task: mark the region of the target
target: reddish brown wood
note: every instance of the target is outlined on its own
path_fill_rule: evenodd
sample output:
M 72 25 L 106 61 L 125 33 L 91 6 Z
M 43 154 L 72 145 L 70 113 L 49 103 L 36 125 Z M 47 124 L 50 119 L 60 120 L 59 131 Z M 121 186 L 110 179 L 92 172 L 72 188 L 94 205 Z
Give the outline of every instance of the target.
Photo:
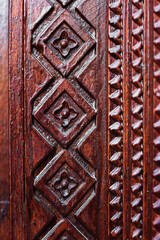
M 159 58 L 160 42 L 159 38 L 160 30 L 160 0 L 138 0 L 40 0 L 36 2 L 31 0 L 21 1 L 10 1 L 9 34 L 10 116 L 10 149 L 11 193 L 11 238 L 17 240 L 56 239 L 122 240 L 132 239 L 155 240 L 160 239 L 160 215 L 159 204 L 160 200 L 159 137 L 159 76 L 160 56 Z
M 10 205 L 11 227 L 11 235 L 12 239 L 24 239 L 25 234 L 24 229 L 25 222 L 24 213 L 24 203 L 25 205 L 24 196 L 24 138 L 24 102 L 23 104 L 24 96 L 23 69 L 24 68 L 23 59 L 23 13 L 23 1 L 9 1 L 9 94 L 10 98 L 9 105 L 9 117 L 10 155 Z
M 96 1 L 90 1 L 92 7 L 89 15 L 97 19 L 95 27 L 94 22 L 86 21 L 81 3 L 74 5 L 73 2 L 63 6 L 61 3 L 55 2 L 53 6 L 45 1 L 42 1 L 41 9 L 44 9 L 42 13 L 36 10 L 38 7 L 31 1 L 27 1 L 25 28 L 25 66 L 24 68 L 25 80 L 24 84 L 26 89 L 25 102 L 26 133 L 25 138 L 27 142 L 26 147 L 25 175 L 26 177 L 26 208 L 27 226 L 26 233 L 28 239 L 40 238 L 54 239 L 58 238 L 91 239 L 97 238 L 101 239 L 105 238 L 107 228 L 105 223 L 107 214 L 105 195 L 107 190 L 106 185 L 105 168 L 106 130 L 104 131 L 106 123 L 106 108 L 105 110 L 106 88 L 107 84 L 105 76 L 105 55 L 102 60 L 98 56 L 104 54 L 105 44 L 105 24 L 99 24 L 101 22 L 105 23 L 105 15 L 100 13 L 105 6 L 105 1 L 99 1 L 100 8 L 97 10 L 96 5 Z M 39 211 L 43 212 L 35 218 L 34 212 L 39 201 Z M 98 146 L 102 146 L 101 152 L 97 151 Z M 88 142 L 90 137 L 92 137 L 92 141 Z M 33 232 L 32 228 L 33 224 L 35 228 Z M 29 13 L 28 9 L 33 9 Z M 86 140 L 88 145 L 86 150 Z M 86 79 L 83 87 L 84 78 Z M 30 27 L 31 31 L 27 31 Z M 101 112 L 103 108 L 103 115 Z
M 8 125 L 8 3 L 5 1 L 1 1 L 0 4 L 0 17 L 1 21 L 0 28 L 0 75 L 1 82 L 0 87 L 0 186 L 1 184 L 0 191 L 0 234 L 1 238 L 8 240 L 9 238 L 9 182 L 9 148 Z

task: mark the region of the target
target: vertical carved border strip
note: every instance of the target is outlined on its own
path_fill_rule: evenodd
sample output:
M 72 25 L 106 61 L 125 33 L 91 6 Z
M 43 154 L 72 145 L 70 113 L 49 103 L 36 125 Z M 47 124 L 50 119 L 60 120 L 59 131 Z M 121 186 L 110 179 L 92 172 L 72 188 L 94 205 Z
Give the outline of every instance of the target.
M 71 71 L 71 67 L 67 73 L 67 74 L 63 72 L 63 68 L 59 67 L 59 72 L 61 72 L 62 76 L 65 75 L 65 79 L 58 79 L 59 82 L 56 86 L 56 94 L 53 87 L 49 89 L 52 99 L 47 96 L 46 91 L 49 85 L 44 84 L 42 92 L 41 91 L 34 96 L 34 101 L 32 101 L 33 109 L 33 120 L 37 119 L 42 127 L 44 127 L 60 144 L 65 151 L 62 158 L 58 157 L 58 153 L 55 157 L 55 161 L 48 159 L 46 160 L 51 163 L 52 168 L 47 168 L 46 162 L 42 167 L 43 168 L 36 169 L 34 179 L 34 186 L 36 190 L 36 194 L 41 192 L 42 196 L 42 201 L 46 206 L 45 200 L 50 201 L 53 207 L 57 208 L 55 212 L 55 219 L 59 217 L 59 214 L 65 222 L 62 227 L 67 228 L 64 224 L 69 224 L 69 221 L 73 226 L 73 234 L 73 238 L 78 239 L 91 239 L 97 236 L 92 236 L 92 232 L 93 231 L 88 230 L 86 220 L 83 221 L 83 218 L 81 210 L 83 211 L 83 206 L 80 210 L 80 203 L 87 208 L 87 201 L 83 202 L 83 198 L 87 193 L 87 195 L 91 194 L 91 187 L 94 188 L 95 182 L 95 177 L 89 173 L 88 169 L 91 169 L 88 163 L 86 168 L 84 164 L 80 165 L 81 161 L 76 157 L 77 153 L 77 149 L 72 149 L 76 146 L 70 146 L 72 140 L 76 140 L 76 138 L 88 123 L 93 119 L 94 115 L 88 120 L 87 114 L 92 115 L 91 104 L 88 104 L 84 96 L 82 97 L 78 90 L 74 85 L 74 82 L 69 74 Z M 60 21 L 66 22 L 66 26 L 65 28 L 69 30 L 69 33 L 72 33 L 71 36 L 75 36 L 77 40 L 78 39 L 80 47 L 84 45 L 83 44 L 79 38 L 79 36 L 83 36 L 87 43 L 83 43 L 89 47 L 89 49 L 94 40 L 86 33 L 84 31 L 80 24 L 69 11 L 69 4 L 67 9 L 63 10 L 59 18 L 61 20 L 56 20 L 51 23 L 52 27 L 51 32 L 59 22 L 59 28 L 61 28 Z M 99 0 L 99 15 L 97 19 L 100 26 L 98 35 L 99 37 L 98 42 L 99 46 L 97 51 L 99 51 L 99 56 L 103 55 L 106 43 L 102 35 L 106 36 L 104 31 L 105 25 L 103 8 L 104 0 Z M 99 238 L 105 238 L 105 232 L 107 228 L 105 225 L 106 214 L 104 210 L 106 206 L 105 201 L 100 200 L 100 205 L 98 214 L 99 222 L 96 218 L 98 227 L 100 227 L 100 231 L 93 234 L 98 234 Z M 56 136 L 57 128 L 55 131 L 54 121 L 55 123 L 57 119 L 59 125 L 66 127 L 71 123 L 71 126 L 73 134 L 77 132 L 75 136 L 68 136 L 67 144 L 64 140 L 64 135 L 60 138 Z M 60 186 L 61 181 L 64 177 L 69 179 L 69 175 L 64 174 L 64 167 L 66 167 L 66 164 L 72 179 L 74 179 L 74 184 L 76 184 L 72 191 L 69 191 L 66 196 L 63 196 L 63 192 L 61 187 L 65 188 L 65 186 Z M 45 231 L 41 232 L 40 231 L 36 233 L 36 238 L 40 233 L 40 238 L 42 237 L 46 238 L 49 237 L 59 239 L 53 234 L 57 234 L 59 227 L 54 225 L 48 232 L 48 227 L 45 228 Z M 106 193 L 104 181 L 106 181 L 105 174 L 101 173 L 99 175 L 99 189 L 100 189 L 98 198 L 103 199 Z M 72 119 L 75 118 L 75 122 L 70 121 L 66 123 L 66 126 L 63 126 L 64 122 L 63 121 L 62 110 L 64 110 L 64 106 L 67 110 L 71 110 L 74 115 Z M 41 121 L 44 115 L 44 112 L 47 112 L 49 116 L 51 113 L 48 107 L 53 111 L 56 106 L 56 111 L 53 112 L 54 120 L 48 123 Z M 105 79 L 105 69 L 102 63 L 102 59 L 98 58 L 97 61 L 97 65 L 102 66 L 102 69 L 98 68 L 99 73 L 96 78 Z M 99 155 L 100 162 L 100 171 L 104 172 L 105 166 L 105 147 Z M 83 109 L 86 114 L 84 123 L 77 125 L 78 127 L 73 129 L 75 123 L 76 126 L 76 118 L 83 116 Z M 50 180 L 47 178 L 51 171 L 55 171 L 55 169 L 58 165 L 62 165 L 57 172 L 49 182 L 46 181 Z M 28 151 L 27 155 L 29 160 L 26 163 L 28 169 L 26 170 L 26 174 L 28 174 L 30 170 L 29 163 L 30 159 L 32 159 L 32 151 Z M 104 96 L 105 86 L 103 92 L 99 97 L 99 104 L 100 108 L 105 105 L 105 97 L 101 99 L 101 96 Z M 102 128 L 102 138 L 98 141 L 100 142 L 101 140 L 104 145 L 104 142 L 106 132 L 104 130 L 102 122 L 100 122 L 100 130 Z M 30 69 L 26 67 L 26 76 L 25 80 L 28 80 L 27 76 L 32 72 L 32 66 Z M 27 86 L 27 96 L 30 102 L 30 93 L 32 97 L 32 93 Z M 30 185 L 32 189 L 32 178 L 30 177 L 28 187 L 28 192 L 29 192 Z M 47 37 L 48 31 L 51 26 L 47 26 L 46 32 L 44 30 L 43 34 Z M 37 42 L 34 46 L 39 51 L 37 47 L 40 41 L 38 37 Z M 57 33 L 58 38 L 55 39 L 59 41 L 62 35 Z M 71 211 L 76 207 L 79 209 L 76 213 Z M 82 48 L 84 56 L 90 49 L 86 51 Z M 63 36 L 65 35 L 68 39 L 68 34 L 63 31 Z M 40 104 L 42 98 L 44 102 L 44 106 Z M 45 181 L 49 184 L 49 188 L 44 184 Z M 63 52 L 60 50 L 61 58 L 63 57 Z M 104 117 L 103 120 L 104 125 L 106 124 L 106 120 Z M 28 139 L 30 139 L 30 128 L 28 134 Z M 28 230 L 28 237 L 30 238 L 29 232 L 32 226 Z M 40 24 L 42 27 L 45 17 Z M 47 48 L 45 42 L 43 45 L 46 50 Z M 51 61 L 52 65 L 55 65 L 55 61 Z M 66 100 L 62 102 L 62 95 Z M 50 51 L 45 57 L 47 58 L 50 54 Z M 32 122 L 28 117 L 27 122 Z M 62 94 L 60 98 L 58 98 L 58 94 Z M 85 159 L 82 152 L 82 156 L 85 163 Z M 61 30 L 61 29 L 56 28 L 57 32 Z M 65 166 L 63 163 L 64 159 L 66 162 Z M 84 183 L 81 186 L 81 179 Z M 78 220 L 81 223 L 78 227 Z M 38 128 L 34 127 L 38 133 Z M 71 114 L 64 118 L 67 119 Z M 53 57 L 56 59 L 57 54 Z M 29 37 L 27 32 L 27 34 L 27 40 Z M 31 144 L 31 140 L 27 141 Z M 65 236 L 61 236 L 61 238 L 65 238 Z M 79 55 L 79 60 L 82 56 Z M 56 195 L 61 197 L 56 198 Z M 86 91 L 84 87 L 83 92 Z M 74 213 L 76 218 L 74 220 Z M 102 43 L 99 42 L 103 39 Z M 52 132 L 49 131 L 53 128 Z M 86 180 L 90 177 L 89 181 Z M 45 39 L 42 37 L 42 41 Z M 26 56 L 28 51 L 26 50 Z M 52 59 L 52 53 L 50 59 Z M 72 60 L 73 63 L 74 54 Z M 28 149 L 28 143 L 26 147 Z M 100 147 L 103 146 L 101 143 Z M 69 161 L 70 163 L 71 166 L 69 166 Z M 44 177 L 41 178 L 42 174 Z M 30 7 L 28 5 L 27 9 Z M 77 54 L 75 56 L 77 59 Z M 32 110 L 27 110 L 30 112 Z M 86 181 L 88 182 L 84 185 Z M 60 224 L 58 222 L 56 225 Z M 71 61 L 69 58 L 68 61 Z M 76 172 L 79 170 L 79 173 Z M 48 226 L 48 223 L 45 225 Z M 82 234 L 79 232 L 82 231 Z M 77 234 L 77 237 L 74 236 Z M 48 49 L 46 52 L 50 50 Z M 87 107 L 85 107 L 87 103 Z M 101 117 L 99 113 L 100 119 Z M 91 179 L 93 179 L 93 183 Z M 98 199 L 97 202 L 99 204 Z M 71 236 L 72 234 L 70 230 Z M 103 24 L 100 23 L 103 22 Z M 46 134 L 47 137 L 47 131 Z M 66 158 L 63 157 L 66 156 Z M 67 201 L 65 199 L 66 197 Z
M 143 90 L 144 88 L 143 99 L 143 103 L 144 107 L 143 112 L 144 119 L 143 120 L 143 230 L 143 234 L 142 239 L 144 240 L 148 239 L 148 240 L 152 239 L 152 210 L 151 212 L 152 206 L 152 173 L 153 151 L 153 111 L 152 113 L 153 105 L 153 46 L 153 1 L 148 0 L 144 0 L 144 36 L 143 59 L 144 65 L 143 69 L 144 83 Z
M 131 92 L 132 98 L 131 105 L 132 117 L 131 122 L 132 126 L 131 135 L 132 149 L 131 147 L 132 164 L 131 189 L 132 193 L 131 202 L 131 239 L 142 239 L 142 224 L 143 202 L 143 108 L 144 110 L 143 101 L 143 51 L 144 27 L 143 23 L 144 11 L 144 5 L 142 0 L 137 1 L 133 0 L 132 3 L 132 50 L 131 48 L 132 54 L 132 88 Z
M 122 184 L 123 150 L 123 144 L 122 131 L 123 127 L 122 106 L 122 6 L 123 8 L 122 1 L 119 0 L 115 1 L 110 1 L 109 10 L 109 57 L 109 88 L 110 86 L 109 95 L 109 117 L 110 115 L 109 124 L 109 160 L 110 164 L 109 169 L 109 187 L 110 191 L 109 198 L 109 202 L 110 206 L 109 211 L 109 239 L 122 239 Z
M 11 0 L 9 2 L 9 125 L 9 130 L 10 148 L 9 152 L 10 166 L 10 208 L 11 230 L 11 235 L 13 240 L 20 240 L 25 239 L 24 232 L 24 174 L 24 138 L 23 134 L 24 132 L 23 99 L 24 90 L 23 85 L 23 18 L 24 14 L 23 7 L 24 1 L 15 0 L 14 2 Z
M 152 236 L 154 240 L 159 239 L 160 239 L 160 131 L 160 96 L 160 58 L 159 54 L 160 46 L 160 1 L 158 0 L 154 0 L 154 5 L 153 12 L 154 10 L 153 21 L 153 29 L 154 27 L 153 40 L 154 45 L 153 48 L 153 72 L 154 76 L 153 81 L 153 122 L 153 139 L 153 147 L 154 145 L 153 152 L 153 204 L 153 220 L 152 224 L 153 230 L 153 236 Z

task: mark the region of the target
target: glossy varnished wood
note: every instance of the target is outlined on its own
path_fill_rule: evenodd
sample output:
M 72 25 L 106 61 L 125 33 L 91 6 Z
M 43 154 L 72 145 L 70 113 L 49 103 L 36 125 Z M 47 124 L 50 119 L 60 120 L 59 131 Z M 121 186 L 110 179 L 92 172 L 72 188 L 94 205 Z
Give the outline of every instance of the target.
M 43 0 L 35 2 L 31 0 L 21 1 L 10 1 L 9 34 L 9 82 L 10 100 L 9 108 L 10 132 L 11 218 L 11 238 L 15 240 L 55 239 L 95 239 L 99 240 L 114 239 L 124 240 L 131 239 L 156 240 L 160 239 L 159 183 L 160 179 L 159 160 L 159 74 L 160 26 L 159 22 L 160 12 L 160 1 L 138 0 Z
M 1 33 L 0 38 L 0 147 L 0 186 L 1 184 L 0 193 L 0 236 L 4 239 L 9 239 L 9 226 L 10 222 L 9 213 L 9 140 L 8 131 L 9 133 L 8 124 L 8 3 L 4 1 L 0 1 L 0 17 L 1 21 L 0 30 Z
M 105 238 L 107 227 L 106 223 L 107 213 L 106 193 L 107 189 L 104 183 L 107 179 L 105 170 L 106 160 L 105 152 L 106 146 L 106 100 L 106 92 L 107 84 L 105 76 L 105 64 L 106 60 L 105 49 L 105 14 L 102 9 L 106 7 L 104 1 L 90 1 L 91 9 L 88 15 L 91 19 L 86 19 L 85 8 L 85 1 L 77 4 L 73 1 L 55 1 L 53 5 L 43 0 L 40 8 L 29 0 L 26 6 L 26 12 L 24 40 L 25 63 L 24 68 L 25 102 L 25 137 L 26 141 L 25 152 L 26 157 L 25 166 L 25 176 L 26 182 L 25 186 L 27 227 L 26 232 L 28 239 L 50 239 L 63 238 L 86 239 Z M 97 150 L 101 146 L 101 153 Z M 100 7 L 97 11 L 97 3 Z M 98 56 L 102 56 L 101 60 Z
M 25 205 L 24 196 L 24 140 L 23 135 L 24 137 L 24 93 L 23 70 L 24 66 L 23 61 L 23 23 L 24 16 L 23 7 L 23 1 L 13 1 L 9 1 L 9 98 L 10 96 L 9 105 L 9 129 L 10 151 L 9 149 L 10 159 L 10 205 L 11 227 L 11 239 L 25 239 L 24 224 L 25 226 L 24 209 L 24 203 Z

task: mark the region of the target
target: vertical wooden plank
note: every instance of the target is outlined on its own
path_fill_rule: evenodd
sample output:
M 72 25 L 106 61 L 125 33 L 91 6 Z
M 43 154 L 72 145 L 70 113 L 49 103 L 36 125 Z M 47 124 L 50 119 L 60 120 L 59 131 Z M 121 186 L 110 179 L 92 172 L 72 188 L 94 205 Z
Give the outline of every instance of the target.
M 152 179 L 153 145 L 153 116 L 152 112 L 153 106 L 153 46 L 153 1 L 145 0 L 144 3 L 144 53 L 143 58 L 144 66 L 143 70 L 144 80 L 144 109 L 143 114 L 144 118 L 143 125 L 143 140 L 144 146 L 143 153 L 144 157 L 143 178 L 143 240 L 149 239 L 147 240 L 152 239 L 152 210 L 151 212 L 152 206 Z
M 159 82 L 160 78 L 160 72 L 159 51 L 159 41 L 160 33 L 159 29 L 160 23 L 160 1 L 158 0 L 154 0 L 153 3 L 153 45 L 153 97 L 153 182 L 152 193 L 153 191 L 152 200 L 153 205 L 152 220 L 152 238 L 155 240 L 160 238 L 160 232 L 159 228 L 160 226 L 160 211 L 159 207 L 160 197 L 160 184 L 159 173 L 160 167 L 159 169 L 160 157 L 160 144 L 159 146 L 160 140 L 159 128 L 160 116 L 160 112 L 159 108 L 160 104 L 159 93 L 160 86 Z
M 107 10 L 109 6 L 108 1 L 98 0 L 96 2 L 98 7 L 97 16 L 97 33 L 98 37 L 97 42 L 98 40 L 97 55 L 97 70 L 98 70 L 96 75 L 97 79 L 101 78 L 103 83 L 104 83 L 100 93 L 98 97 L 97 105 L 99 113 L 100 113 L 102 109 L 102 115 L 98 114 L 97 123 L 98 125 L 99 137 L 97 138 L 98 142 L 97 154 L 99 149 L 101 149 L 101 152 L 99 156 L 99 162 L 98 166 L 99 170 L 98 175 L 99 175 L 98 186 L 98 190 L 97 194 L 99 195 L 97 199 L 100 203 L 99 206 L 99 210 L 97 214 L 98 218 L 97 225 L 97 238 L 106 240 L 109 233 L 108 228 L 109 221 L 108 214 L 108 209 L 107 205 L 109 200 L 109 183 L 108 179 L 109 177 L 108 150 L 107 145 L 108 147 L 108 134 L 107 134 L 109 122 L 108 116 L 109 112 L 108 105 L 108 93 L 109 89 L 107 72 L 108 68 L 108 34 L 109 36 L 108 27 L 109 22 Z
M 24 154 L 24 141 L 23 134 L 24 136 L 23 120 L 24 122 L 23 115 L 23 77 L 23 1 L 16 0 L 14 1 L 9 1 L 9 121 L 10 153 L 10 179 L 11 183 L 10 190 L 10 202 L 11 200 L 10 209 L 10 213 L 12 221 L 11 224 L 11 235 L 13 240 L 20 240 L 25 239 L 24 232 L 24 175 L 23 177 L 24 170 L 23 166 Z
M 9 164 L 9 147 L 8 124 L 8 3 L 9 2 L 0 0 L 0 17 L 1 21 L 0 28 L 0 83 L 1 81 L 0 88 L 0 147 L 0 182 L 1 186 L 0 191 L 0 236 L 4 239 L 8 240 L 9 239 L 9 229 L 8 227 L 10 223 L 9 220 Z
M 128 150 L 131 149 L 131 89 L 132 85 L 131 78 L 131 70 L 132 66 L 131 57 L 131 46 L 132 32 L 132 28 L 130 27 L 132 22 L 132 1 L 130 1 L 126 0 L 125 2 L 124 0 L 123 17 L 123 239 L 130 239 L 131 223 L 131 168 L 132 164 L 131 155 L 131 151 Z

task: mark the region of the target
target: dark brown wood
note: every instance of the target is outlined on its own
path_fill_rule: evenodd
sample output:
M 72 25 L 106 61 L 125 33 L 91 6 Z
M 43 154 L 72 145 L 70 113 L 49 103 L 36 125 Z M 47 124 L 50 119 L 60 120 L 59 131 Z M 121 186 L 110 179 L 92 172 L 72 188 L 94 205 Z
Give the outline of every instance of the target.
M 11 200 L 10 208 L 11 222 L 11 239 L 17 240 L 56 239 L 67 240 L 80 239 L 111 240 L 115 239 L 124 240 L 132 239 L 155 240 L 160 239 L 160 183 L 159 153 L 160 145 L 159 126 L 160 72 L 159 68 L 160 62 L 159 52 L 160 48 L 160 0 L 138 0 L 40 0 L 36 2 L 31 0 L 19 1 L 10 1 L 9 30 L 9 84 L 10 158 Z

